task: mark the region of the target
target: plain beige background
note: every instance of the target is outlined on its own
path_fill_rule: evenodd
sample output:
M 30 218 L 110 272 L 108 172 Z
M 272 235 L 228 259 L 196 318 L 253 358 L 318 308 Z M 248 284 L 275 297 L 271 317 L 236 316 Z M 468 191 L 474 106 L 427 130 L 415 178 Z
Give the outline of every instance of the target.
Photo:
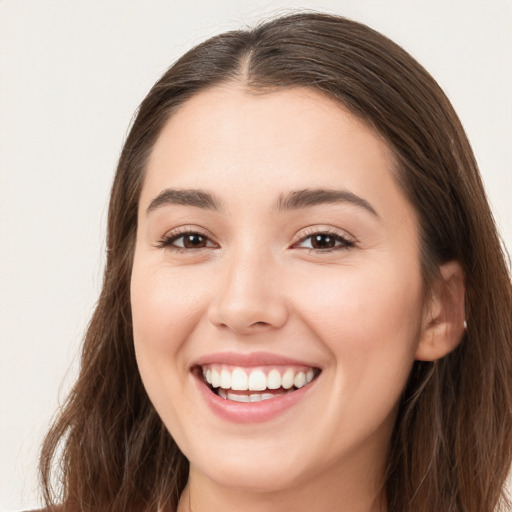
M 337 13 L 362 21 L 385 33 L 412 53 L 436 77 L 453 102 L 472 141 L 496 216 L 509 249 L 512 245 L 512 0 L 340 0 L 336 1 L 188 0 L 0 0 L 0 510 L 7 511 L 38 506 L 36 473 L 37 451 L 51 416 L 76 375 L 78 347 L 101 285 L 107 197 L 117 158 L 132 115 L 139 101 L 168 65 L 191 46 L 209 36 L 291 8 L 307 7 Z

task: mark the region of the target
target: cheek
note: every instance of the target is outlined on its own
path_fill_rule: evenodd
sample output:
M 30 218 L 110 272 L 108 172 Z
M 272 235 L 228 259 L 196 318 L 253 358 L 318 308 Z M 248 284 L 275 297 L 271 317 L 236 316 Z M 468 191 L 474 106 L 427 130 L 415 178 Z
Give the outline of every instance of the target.
M 423 301 L 422 281 L 419 271 L 414 267 L 405 269 L 406 261 L 403 266 L 379 264 L 360 268 L 350 267 L 342 268 L 337 271 L 310 272 L 308 276 L 297 283 L 292 293 L 297 297 L 301 297 L 300 309 L 308 312 L 306 316 L 321 327 L 321 332 L 332 335 L 348 330 L 354 333 L 356 338 L 366 337 L 369 343 L 379 343 L 380 337 L 373 338 L 369 334 L 378 331 L 383 333 L 404 331 L 409 332 L 411 328 L 416 328 L 422 316 Z
M 194 436 L 182 426 L 188 424 L 184 419 L 188 416 L 191 405 L 185 398 L 186 385 L 190 378 L 187 362 L 187 345 L 186 341 L 199 322 L 202 314 L 204 301 L 204 289 L 199 282 L 192 282 L 193 277 L 164 266 L 155 265 L 151 266 L 135 259 L 132 273 L 130 294 L 131 298 L 134 344 L 138 368 L 147 393 L 162 420 L 180 445 L 187 446 L 189 436 Z
M 196 323 L 200 314 L 201 305 L 204 301 L 201 284 L 194 281 L 193 276 L 168 268 L 160 268 L 155 271 L 140 265 L 134 265 L 131 283 L 131 298 L 134 338 L 137 349 L 143 350 L 168 353 L 178 351 L 185 338 Z
M 419 272 L 413 264 L 409 270 L 406 262 L 401 266 L 380 264 L 374 267 L 365 267 L 363 272 L 356 268 L 345 268 L 337 274 L 333 273 L 317 274 L 315 278 L 302 283 L 301 290 L 303 317 L 315 334 L 329 349 L 338 368 L 337 372 L 344 380 L 340 386 L 361 389 L 381 386 L 394 388 L 394 395 L 401 392 L 410 371 L 420 334 L 423 306 L 422 280 Z
M 200 299 L 198 292 L 201 288 L 198 283 L 194 284 L 188 279 L 180 279 L 178 274 L 171 269 L 163 267 L 152 268 L 136 260 L 133 267 L 131 283 L 131 298 L 134 344 L 138 368 L 144 385 L 150 399 L 166 424 L 181 424 L 175 420 L 189 407 L 182 399 L 184 385 L 189 377 L 188 372 L 185 341 L 198 322 Z

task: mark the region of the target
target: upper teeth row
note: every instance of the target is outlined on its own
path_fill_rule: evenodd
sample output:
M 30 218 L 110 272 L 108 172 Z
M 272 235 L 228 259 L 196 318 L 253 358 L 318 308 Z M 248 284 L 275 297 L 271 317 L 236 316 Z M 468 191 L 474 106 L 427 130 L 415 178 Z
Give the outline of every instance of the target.
M 293 387 L 300 388 L 314 379 L 314 370 L 312 369 L 305 371 L 288 368 L 282 375 L 278 369 L 272 369 L 267 375 L 260 369 L 256 369 L 248 371 L 238 367 L 232 369 L 232 370 L 224 368 L 220 369 L 212 367 L 210 368 L 203 368 L 203 375 L 205 380 L 215 388 L 219 387 L 224 389 L 262 391 L 266 389 L 278 389 L 282 387 L 285 389 L 289 389 Z

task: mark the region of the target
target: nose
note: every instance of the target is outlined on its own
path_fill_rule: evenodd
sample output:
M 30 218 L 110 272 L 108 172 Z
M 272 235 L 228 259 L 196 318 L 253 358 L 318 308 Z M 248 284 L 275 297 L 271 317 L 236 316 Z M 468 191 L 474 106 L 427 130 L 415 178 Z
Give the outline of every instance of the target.
M 209 310 L 209 319 L 215 326 L 229 329 L 239 334 L 249 334 L 282 327 L 287 322 L 288 312 L 279 276 L 279 270 L 270 259 L 255 255 L 239 255 L 226 262 L 224 267 L 218 276 L 218 285 L 215 291 L 216 295 L 212 301 Z

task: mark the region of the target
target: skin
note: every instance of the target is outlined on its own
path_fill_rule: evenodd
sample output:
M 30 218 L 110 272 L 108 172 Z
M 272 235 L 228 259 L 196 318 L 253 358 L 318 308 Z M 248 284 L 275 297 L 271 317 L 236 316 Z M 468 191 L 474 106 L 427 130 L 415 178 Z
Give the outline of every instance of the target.
M 382 496 L 383 473 L 398 402 L 415 358 L 434 359 L 454 348 L 460 330 L 449 331 L 443 312 L 448 294 L 434 291 L 432 302 L 426 304 L 419 260 L 418 226 L 414 212 L 395 181 L 392 152 L 378 134 L 338 104 L 311 90 L 293 89 L 254 95 L 235 83 L 198 93 L 170 118 L 157 141 L 149 161 L 139 205 L 137 237 L 131 285 L 135 349 L 144 386 L 162 419 L 190 463 L 190 477 L 178 510 L 205 511 L 292 511 L 331 510 L 357 512 L 386 511 Z M 190 370 L 196 360 L 214 352 L 250 353 L 258 351 L 297 358 L 322 371 L 300 402 L 267 421 L 244 425 L 220 418 L 207 407 Z M 348 191 L 367 202 L 374 211 L 348 201 L 285 209 L 275 208 L 280 197 L 293 191 L 317 188 Z M 148 209 L 156 197 L 167 189 L 200 189 L 214 195 L 221 207 L 218 211 L 188 204 L 160 204 Z M 185 231 L 200 232 L 203 248 L 162 247 L 160 241 Z M 349 242 L 336 241 L 334 249 L 312 248 L 312 234 L 326 232 Z M 454 265 L 443 270 L 446 282 L 462 283 Z M 454 320 L 462 325 L 459 312 Z

